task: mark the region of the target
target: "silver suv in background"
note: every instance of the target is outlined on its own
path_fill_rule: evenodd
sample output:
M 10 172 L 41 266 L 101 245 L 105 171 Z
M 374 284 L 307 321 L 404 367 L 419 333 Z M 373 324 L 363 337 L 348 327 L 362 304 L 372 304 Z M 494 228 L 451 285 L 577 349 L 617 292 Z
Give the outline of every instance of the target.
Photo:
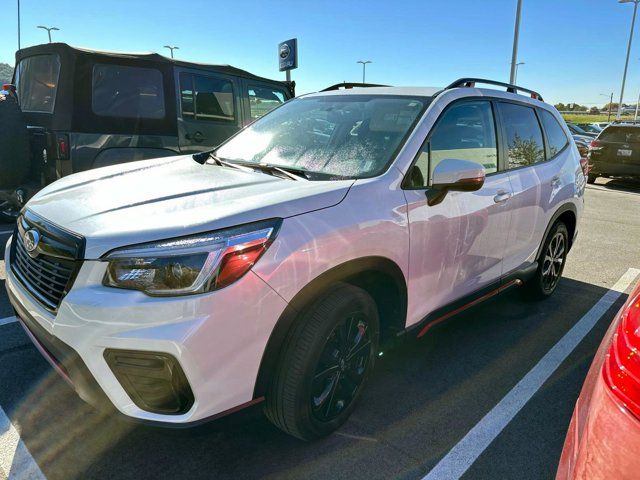
M 281 429 L 301 439 L 318 438 L 338 428 L 353 411 L 383 346 L 402 336 L 422 336 L 454 314 L 511 287 L 522 287 L 531 297 L 544 298 L 554 293 L 579 227 L 586 177 L 569 130 L 556 110 L 533 91 L 488 80 L 462 79 L 445 88 L 368 88 L 322 92 L 288 101 L 235 135 L 214 151 L 104 168 L 63 178 L 38 193 L 22 211 L 14 237 L 7 245 L 7 291 L 19 318 L 41 351 L 86 401 L 111 407 L 132 418 L 163 424 L 194 424 L 264 400 L 266 415 Z M 507 91 L 475 87 L 477 82 L 506 87 Z

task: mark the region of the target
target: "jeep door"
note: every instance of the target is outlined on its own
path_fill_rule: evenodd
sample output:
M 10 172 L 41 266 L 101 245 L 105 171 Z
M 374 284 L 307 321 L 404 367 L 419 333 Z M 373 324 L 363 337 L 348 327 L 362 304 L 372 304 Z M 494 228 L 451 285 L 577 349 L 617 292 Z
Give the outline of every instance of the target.
M 508 173 L 500 168 L 498 134 L 492 101 L 474 99 L 457 101 L 446 107 L 427 138 L 409 174 L 409 188 L 405 187 L 410 233 L 409 283 L 410 297 L 421 299 L 410 303 L 416 310 L 409 312 L 409 318 L 420 319 L 437 309 L 469 295 L 499 286 L 502 273 L 502 259 L 511 223 L 509 200 L 512 193 Z M 476 162 L 484 166 L 486 173 L 484 185 L 476 192 L 449 192 L 441 203 L 430 207 L 427 203 L 425 192 L 429 188 L 434 167 L 441 161 L 448 158 L 459 159 Z
M 536 259 L 536 255 L 543 239 L 546 228 L 554 211 L 554 207 L 561 199 L 560 191 L 561 185 L 560 170 L 570 154 L 569 142 L 564 131 L 552 114 L 525 104 L 501 101 L 497 104 L 503 130 L 506 166 L 513 189 L 513 196 L 509 201 L 513 215 L 512 225 L 508 233 L 508 238 L 504 254 L 504 269 L 506 273 L 531 265 Z
M 207 150 L 217 146 L 239 130 L 243 124 L 243 117 L 240 96 L 240 83 L 238 78 L 222 74 L 190 69 L 177 69 L 177 77 L 179 96 L 178 134 L 180 150 L 184 152 L 194 152 Z

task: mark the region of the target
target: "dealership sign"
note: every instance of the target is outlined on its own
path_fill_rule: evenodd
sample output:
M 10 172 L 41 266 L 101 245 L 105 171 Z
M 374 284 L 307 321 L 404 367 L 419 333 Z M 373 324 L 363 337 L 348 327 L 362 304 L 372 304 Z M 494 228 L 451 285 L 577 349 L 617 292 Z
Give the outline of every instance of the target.
M 297 39 L 291 39 L 284 42 L 280 43 L 278 48 L 279 68 L 280 71 L 287 71 L 298 68 L 298 62 Z

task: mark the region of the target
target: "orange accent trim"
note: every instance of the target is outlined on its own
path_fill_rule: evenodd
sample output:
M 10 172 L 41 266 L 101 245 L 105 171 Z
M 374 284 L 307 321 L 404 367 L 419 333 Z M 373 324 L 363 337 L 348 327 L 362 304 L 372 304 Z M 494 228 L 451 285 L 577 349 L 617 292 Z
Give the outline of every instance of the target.
M 442 322 L 457 314 L 492 297 L 513 286 L 522 284 L 521 279 L 514 279 L 506 284 L 460 307 L 430 322 L 418 333 L 417 338 L 424 336 L 430 329 Z

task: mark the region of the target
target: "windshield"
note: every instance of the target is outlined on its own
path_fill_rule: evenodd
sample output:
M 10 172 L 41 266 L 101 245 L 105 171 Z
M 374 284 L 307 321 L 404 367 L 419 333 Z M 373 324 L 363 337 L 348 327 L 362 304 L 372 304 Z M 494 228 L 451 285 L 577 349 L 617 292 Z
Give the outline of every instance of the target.
M 291 101 L 261 118 L 224 144 L 216 152 L 218 157 L 234 161 L 264 163 L 332 175 L 360 178 L 376 176 L 385 170 L 426 106 L 427 99 L 395 96 L 353 95 L 329 95 L 302 98 Z
M 16 87 L 19 101 L 22 110 L 28 112 L 36 112 L 53 113 L 58 83 L 58 79 L 60 70 L 60 60 L 58 55 L 51 54 L 49 55 L 38 55 L 26 58 L 20 61 L 17 68 L 16 75 Z

